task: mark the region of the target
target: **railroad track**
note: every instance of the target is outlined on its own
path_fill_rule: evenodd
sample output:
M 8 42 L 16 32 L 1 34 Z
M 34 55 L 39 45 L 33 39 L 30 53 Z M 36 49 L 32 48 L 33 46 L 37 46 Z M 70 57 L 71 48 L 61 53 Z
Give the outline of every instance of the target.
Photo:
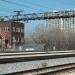
M 73 51 L 53 51 L 49 52 L 23 52 L 9 53 L 0 53 L 0 64 L 5 63 L 19 62 L 22 61 L 20 62 L 27 61 L 31 61 L 34 60 L 32 61 L 37 60 L 41 60 L 45 59 L 43 60 L 48 59 L 52 59 L 56 58 L 54 59 L 59 58 L 71 57 L 75 57 L 75 52 Z
M 0 53 L 0 66 L 1 66 L 0 70 L 1 69 L 0 73 L 1 72 L 1 74 L 5 74 L 5 75 L 8 74 L 11 75 L 12 73 L 15 73 L 15 68 L 16 68 L 16 73 L 25 71 L 25 74 L 27 71 L 31 73 L 33 71 L 33 73 L 38 71 L 39 73 L 38 75 L 43 74 L 43 73 L 52 72 L 56 70 L 63 70 L 64 69 L 72 68 L 75 67 L 75 60 L 74 59 L 75 59 L 75 51 L 73 50 L 72 51 L 48 51 L 48 52 L 17 52 L 15 53 L 14 51 L 12 54 L 11 52 L 6 52 L 6 53 Z M 13 70 L 14 70 L 14 71 L 10 70 L 13 67 L 14 68 Z M 19 67 L 21 67 L 23 69 L 22 71 Z M 8 67 L 10 68 L 9 70 L 7 70 Z M 5 71 L 2 70 L 2 67 Z M 46 64 L 43 66 L 43 64 Z M 24 68 L 24 67 L 27 67 L 27 68 Z M 9 70 L 12 72 L 9 72 Z M 38 68 L 38 66 L 40 67 Z M 61 66 L 62 66 L 62 69 Z M 55 62 L 57 62 L 55 63 Z M 52 68 L 52 67 L 54 67 Z M 55 68 L 57 68 L 55 69 Z M 30 70 L 32 70 L 30 71 Z M 25 65 L 26 64 L 26 65 Z M 67 64 L 68 64 L 68 65 Z M 73 64 L 73 65 L 72 65 Z M 18 66 L 17 65 L 18 65 Z M 30 65 L 30 66 L 29 66 Z M 41 65 L 41 66 L 40 65 Z M 63 66 L 62 66 L 63 65 Z M 19 69 L 18 68 L 19 68 Z M 60 68 L 61 68 L 61 69 Z M 11 74 L 10 74 L 11 73 Z M 32 75 L 33 75 L 33 74 Z
M 16 55 L 29 55 L 42 54 L 51 54 L 64 53 L 75 53 L 75 50 L 70 50 L 72 51 L 65 50 L 67 51 L 52 51 L 40 52 L 30 52 L 20 51 L 16 52 L 14 51 L 10 52 L 12 51 L 8 52 L 0 52 L 0 56 L 7 56 L 11 55 L 9 56 Z

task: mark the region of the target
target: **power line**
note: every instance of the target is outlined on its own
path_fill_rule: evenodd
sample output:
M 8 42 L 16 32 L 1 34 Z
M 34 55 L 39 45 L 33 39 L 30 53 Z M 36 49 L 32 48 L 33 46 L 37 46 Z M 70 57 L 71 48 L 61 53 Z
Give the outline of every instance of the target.
M 10 11 L 6 9 L 8 8 L 1 5 L 0 6 L 2 9 L 0 9 L 0 12 L 8 12 Z
M 3 1 L 0 0 L 0 6 L 1 10 L 0 8 L 1 11 L 0 12 L 8 12 L 13 13 L 13 11 L 20 10 L 24 10 L 22 9 L 16 9 L 14 6 L 13 8 L 11 7 L 8 6 L 10 5 L 7 5 L 1 2 Z M 10 10 L 6 9 L 9 7 L 9 9 Z
M 23 7 L 25 7 L 29 9 L 37 10 L 40 11 L 44 11 L 39 9 L 38 9 L 25 5 L 18 3 L 6 0 L 0 0 L 2 1 L 13 4 Z
M 20 0 L 22 1 L 21 2 L 25 3 L 23 2 L 34 5 L 35 6 L 43 7 L 47 9 L 49 9 L 49 7 L 41 5 L 42 4 L 35 3 L 35 4 L 31 2 L 27 1 Z

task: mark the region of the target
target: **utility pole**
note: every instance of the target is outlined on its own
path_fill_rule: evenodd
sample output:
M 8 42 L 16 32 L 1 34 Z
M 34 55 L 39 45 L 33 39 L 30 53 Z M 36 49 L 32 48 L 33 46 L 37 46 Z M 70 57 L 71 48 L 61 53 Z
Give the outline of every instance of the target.
M 17 33 L 17 27 L 19 23 L 20 23 L 19 18 L 22 17 L 23 13 L 23 11 L 14 11 L 15 13 L 16 14 L 12 17 L 16 18 L 16 21 L 14 22 L 15 26 L 14 24 L 15 28 L 15 34 Z M 15 42 L 14 41 L 15 48 L 17 44 L 17 35 L 15 35 Z M 20 28 L 20 32 L 19 36 L 20 34 L 19 42 L 21 45 L 21 39 L 22 41 L 21 36 L 21 26 Z

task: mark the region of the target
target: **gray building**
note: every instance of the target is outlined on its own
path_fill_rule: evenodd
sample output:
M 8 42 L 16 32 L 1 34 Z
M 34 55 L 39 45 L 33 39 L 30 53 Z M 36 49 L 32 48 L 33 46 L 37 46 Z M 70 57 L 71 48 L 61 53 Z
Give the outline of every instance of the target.
M 61 47 L 61 49 L 65 48 L 63 49 L 75 49 L 74 44 L 75 46 L 75 40 L 74 42 L 75 38 L 74 40 L 75 36 L 75 10 L 66 10 L 62 11 L 56 11 L 45 13 L 46 16 L 50 16 L 51 18 L 46 20 L 46 31 L 48 31 L 50 36 L 49 35 L 50 40 L 50 44 L 51 43 L 53 47 L 54 44 L 57 48 L 60 47 L 59 50 Z
M 62 30 L 63 29 L 67 31 L 70 29 L 70 30 L 74 30 L 75 32 L 75 17 L 71 17 L 63 18 L 65 16 L 70 16 L 75 14 L 75 10 L 67 10 L 63 11 L 57 11 L 46 13 L 47 16 L 53 16 L 51 17 L 55 16 L 53 17 L 58 16 L 62 16 L 62 18 L 58 17 L 60 18 L 47 19 L 46 22 L 46 28 L 53 29 L 54 28 L 58 28 L 58 27 Z

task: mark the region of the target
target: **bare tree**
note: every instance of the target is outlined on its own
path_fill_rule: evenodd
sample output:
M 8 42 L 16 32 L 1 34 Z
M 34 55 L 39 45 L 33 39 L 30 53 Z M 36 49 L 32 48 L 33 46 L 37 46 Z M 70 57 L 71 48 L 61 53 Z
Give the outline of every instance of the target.
M 53 48 L 53 46 L 55 46 L 57 50 L 62 50 L 71 49 L 75 49 L 75 32 L 70 30 L 68 32 L 64 29 L 61 30 L 59 27 L 54 28 L 50 30 L 50 29 L 47 30 L 44 26 L 42 27 L 38 27 L 38 25 L 35 29 L 35 30 L 32 35 L 32 38 L 35 43 L 40 44 L 45 44 L 45 50 L 49 49 L 50 50 L 54 49 Z

